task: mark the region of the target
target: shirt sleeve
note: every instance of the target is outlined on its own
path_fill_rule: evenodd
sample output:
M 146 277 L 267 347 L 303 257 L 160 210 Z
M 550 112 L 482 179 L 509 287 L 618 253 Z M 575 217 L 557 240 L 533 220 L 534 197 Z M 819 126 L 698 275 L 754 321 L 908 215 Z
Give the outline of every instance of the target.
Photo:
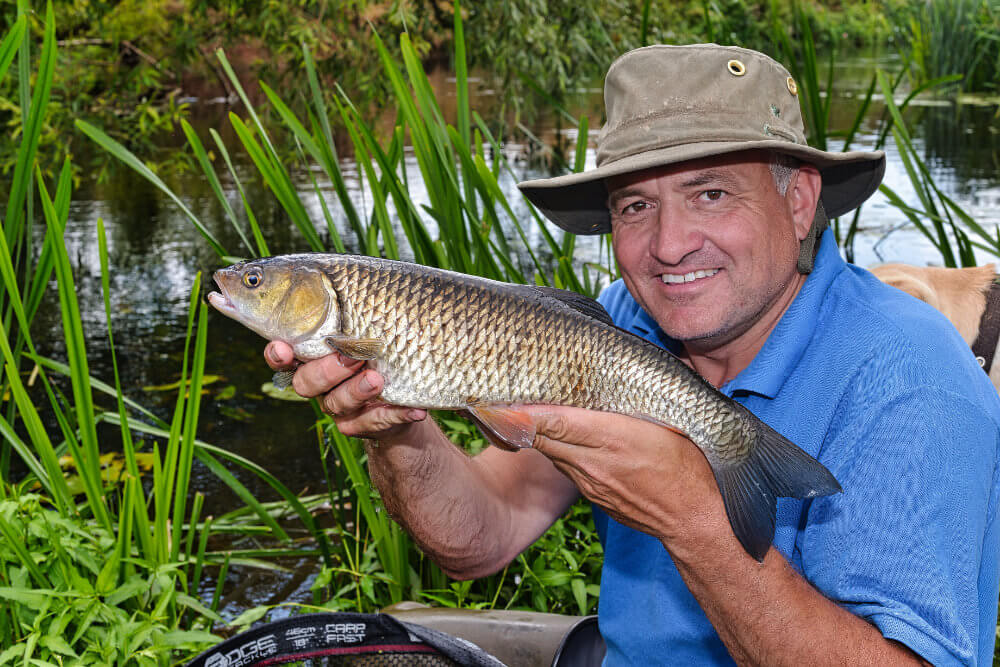
M 980 636 L 993 637 L 993 628 L 981 628 L 996 611 L 995 589 L 997 548 L 995 471 L 1000 432 L 988 413 L 961 396 L 927 385 L 880 397 L 873 404 L 846 406 L 829 432 L 819 456 L 841 482 L 843 493 L 812 501 L 801 543 L 803 574 L 828 597 L 878 627 L 885 637 L 899 641 L 936 665 L 974 665 L 981 654 Z

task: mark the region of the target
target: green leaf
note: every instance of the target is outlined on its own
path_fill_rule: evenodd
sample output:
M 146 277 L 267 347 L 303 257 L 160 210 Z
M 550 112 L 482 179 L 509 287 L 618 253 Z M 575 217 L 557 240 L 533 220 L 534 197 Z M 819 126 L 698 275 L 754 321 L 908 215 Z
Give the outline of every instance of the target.
M 49 590 L 31 589 L 11 587 L 0 587 L 0 598 L 4 598 L 23 605 L 35 610 L 39 610 L 49 600 L 51 596 L 56 594 L 55 591 Z
M 162 644 L 168 646 L 179 647 L 193 644 L 210 646 L 219 643 L 223 638 L 205 631 L 191 630 L 173 630 L 163 634 L 161 640 Z
M 180 605 L 194 610 L 203 616 L 217 623 L 224 623 L 224 619 L 216 613 L 205 606 L 198 600 L 188 595 L 179 592 L 176 597 L 176 601 Z
M 545 586 L 549 586 L 556 587 L 565 585 L 571 581 L 572 575 L 566 571 L 544 570 L 543 572 L 536 572 L 537 579 Z
M 218 241 L 193 213 L 167 185 L 130 151 L 98 128 L 82 120 L 77 120 L 74 125 L 82 132 L 114 157 L 134 170 L 159 189 L 170 198 L 187 217 L 220 257 L 225 257 L 231 253 L 226 252 Z
M 179 380 L 172 383 L 157 385 L 147 385 L 142 387 L 143 391 L 155 392 L 161 392 L 178 390 L 180 387 L 180 382 Z M 203 385 L 212 384 L 221 380 L 223 376 L 217 375 L 204 374 L 201 383 Z M 190 386 L 191 382 L 189 379 L 185 384 L 186 388 Z
M 239 627 L 248 626 L 264 617 L 270 611 L 270 607 L 260 606 L 246 610 L 234 619 L 228 625 L 231 627 Z
M 108 605 L 117 606 L 123 602 L 135 596 L 148 591 L 150 586 L 148 581 L 139 575 L 132 575 L 128 580 L 105 597 L 105 601 Z
M 39 644 L 44 647 L 56 653 L 67 656 L 74 657 L 78 657 L 78 655 L 68 643 L 61 636 L 49 634 L 41 638 Z
M 571 586 L 574 598 L 577 604 L 580 615 L 586 615 L 588 611 L 586 585 L 585 579 L 580 578 L 574 578 L 571 582 Z
M 18 643 L 9 647 L 0 654 L 0 664 L 5 664 L 16 658 L 22 658 L 26 647 L 24 643 Z

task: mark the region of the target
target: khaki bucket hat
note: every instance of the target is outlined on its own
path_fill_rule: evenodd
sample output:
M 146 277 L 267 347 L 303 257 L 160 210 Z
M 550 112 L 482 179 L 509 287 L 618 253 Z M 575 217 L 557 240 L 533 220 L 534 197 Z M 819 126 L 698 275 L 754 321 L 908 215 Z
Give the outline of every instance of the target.
M 884 152 L 825 152 L 807 146 L 795 80 L 783 66 L 762 53 L 738 47 L 700 44 L 683 46 L 657 45 L 633 50 L 618 58 L 610 67 L 605 81 L 606 122 L 597 139 L 596 169 L 584 172 L 523 182 L 518 186 L 531 202 L 559 227 L 576 234 L 602 234 L 612 230 L 603 178 L 710 156 L 754 149 L 765 149 L 787 154 L 817 167 L 822 175 L 821 205 L 828 217 L 836 217 L 859 206 L 877 189 L 885 170 Z

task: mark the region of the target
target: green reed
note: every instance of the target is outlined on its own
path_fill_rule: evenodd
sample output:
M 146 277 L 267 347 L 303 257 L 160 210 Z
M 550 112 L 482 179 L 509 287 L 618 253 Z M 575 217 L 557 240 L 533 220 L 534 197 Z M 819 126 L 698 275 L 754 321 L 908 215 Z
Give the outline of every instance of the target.
M 275 141 L 221 52 L 217 56 L 233 87 L 244 103 L 246 117 L 228 116 L 243 148 L 309 249 L 343 251 L 348 245 L 365 254 L 394 258 L 410 256 L 420 263 L 507 281 L 556 285 L 595 295 L 609 268 L 574 265 L 575 236 L 564 234 L 554 236 L 534 209 L 529 210 L 550 258 L 544 260 L 528 241 L 527 230 L 499 186 L 500 177 L 513 174 L 491 129 L 470 107 L 461 9 L 455 6 L 455 53 L 457 114 L 455 126 L 445 121 L 419 57 L 406 34 L 400 37 L 401 62 L 396 61 L 376 34 L 372 40 L 393 94 L 391 105 L 398 110 L 395 124 L 383 138 L 362 115 L 342 89 L 330 98 L 324 94 L 309 50 L 302 49 L 308 90 L 304 121 L 265 83 L 261 87 L 281 128 L 295 143 L 298 166 L 307 174 L 317 165 L 332 185 L 333 193 L 321 190 L 314 178 L 311 185 L 322 206 L 326 237 L 325 247 L 293 183 L 291 167 L 275 148 Z M 406 598 L 452 599 L 430 591 L 452 591 L 447 576 L 421 555 L 405 532 L 386 515 L 371 487 L 360 442 L 344 438 L 317 409 L 318 430 L 338 539 L 333 561 L 326 564 L 315 589 L 334 595 L 325 604 L 339 608 L 370 609 Z M 239 224 L 239 212 L 231 208 L 201 141 L 186 123 L 181 127 L 225 214 L 238 231 L 243 247 L 235 254 L 213 244 L 204 224 L 191 220 L 224 261 L 237 254 L 264 255 L 267 250 L 259 225 L 243 196 L 248 235 Z M 514 594 L 514 579 L 539 602 L 559 593 L 532 586 L 529 564 L 512 566 L 525 575 L 488 578 L 464 594 L 463 599 L 497 602 L 501 589 Z M 369 199 L 369 212 L 358 209 L 348 192 L 331 127 L 331 120 L 344 128 Z M 161 188 L 165 187 L 134 156 L 100 130 L 81 122 L 77 127 L 105 149 Z M 412 200 L 404 163 L 404 144 L 411 148 L 430 202 L 422 206 Z M 576 608 L 588 609 L 586 586 L 595 600 L 593 585 L 576 576 L 565 580 L 565 598 L 577 600 Z M 588 127 L 586 118 L 579 120 L 575 170 L 583 169 Z M 331 193 L 353 239 L 343 239 L 329 202 Z M 217 134 L 212 135 L 241 194 L 244 189 Z M 551 568 L 535 563 L 544 581 Z
M 18 56 L 23 98 L 30 100 L 0 240 L 0 277 L 4 335 L 0 337 L 3 457 L 0 489 L 0 662 L 158 665 L 190 656 L 218 639 L 207 631 L 224 620 L 218 614 L 219 595 L 207 606 L 196 595 L 207 567 L 274 567 L 266 550 L 210 550 L 213 535 L 263 535 L 283 548 L 275 553 L 298 553 L 288 527 L 295 524 L 311 538 L 308 551 L 330 564 L 330 543 L 311 515 L 318 501 L 299 498 L 258 465 L 197 439 L 207 337 L 207 307 L 201 300 L 200 276 L 192 287 L 177 400 L 166 422 L 127 396 L 121 384 L 113 333 L 108 253 L 103 224 L 98 220 L 96 238 L 114 386 L 92 376 L 73 268 L 63 239 L 72 197 L 72 166 L 68 158 L 52 185 L 39 170 L 33 145 L 48 111 L 48 96 L 57 55 L 52 7 L 48 8 L 37 73 L 30 77 L 27 23 L 22 14 L 0 42 L 0 79 Z M 40 355 L 30 328 L 54 275 L 66 364 Z M 243 506 L 221 517 L 203 517 L 204 496 L 188 486 L 195 458 L 243 501 Z M 236 465 L 268 484 L 281 498 L 281 509 L 261 502 L 230 472 Z M 101 453 L 119 449 L 125 462 L 121 479 L 111 479 L 102 470 Z M 79 476 L 83 495 L 75 496 L 59 464 L 62 456 L 70 456 Z M 41 249 L 31 249 L 36 206 L 45 225 Z M 142 473 L 136 459 L 152 443 L 153 473 Z M 23 477 L 13 480 L 8 466 L 15 456 L 23 467 Z M 100 408 L 95 393 L 113 398 L 114 410 Z M 31 387 L 22 377 L 29 369 L 41 387 Z M 208 243 L 218 246 L 205 230 Z
M 809 145 L 827 151 L 830 139 L 844 137 L 840 150 L 849 151 L 872 104 L 876 91 L 880 91 L 886 102 L 873 150 L 883 149 L 891 135 L 902 159 L 908 178 L 920 201 L 914 204 L 905 203 L 887 184 L 879 189 L 938 250 L 946 267 L 975 265 L 974 246 L 1000 256 L 1000 232 L 992 236 L 960 206 L 938 188 L 913 146 L 903 114 L 915 98 L 930 91 L 944 89 L 963 78 L 958 60 L 948 67 L 936 68 L 944 75 L 931 77 L 926 70 L 914 73 L 915 63 L 909 62 L 892 80 L 880 68 L 873 76 L 852 123 L 846 131 L 833 133 L 830 128 L 830 105 L 834 95 L 834 65 L 836 57 L 836 40 L 830 50 L 825 70 L 821 69 L 809 16 L 798 2 L 792 4 L 794 38 L 778 19 L 778 0 L 771 0 L 772 21 L 771 34 L 799 87 Z M 845 228 L 837 218 L 832 224 L 838 242 L 849 262 L 854 260 L 854 245 L 863 205 L 853 212 Z M 897 105 L 895 98 L 906 74 L 913 74 L 914 85 Z M 922 11 L 944 12 L 944 3 L 930 3 L 935 8 Z M 966 229 L 976 234 L 980 239 L 970 243 Z M 954 11 L 959 15 L 963 10 L 958 6 Z
M 911 76 L 916 83 L 947 75 L 963 75 L 959 86 L 966 90 L 980 90 L 986 87 L 996 88 L 995 72 L 992 68 L 998 52 L 995 30 L 997 11 L 996 4 L 985 0 L 930 0 L 905 4 L 894 11 L 894 17 L 909 50 L 906 54 Z
M 413 258 L 420 263 L 507 281 L 555 285 L 594 295 L 615 267 L 606 239 L 602 247 L 603 267 L 574 264 L 575 236 L 552 233 L 533 208 L 527 207 L 541 237 L 541 249 L 530 245 L 526 227 L 498 183 L 512 173 L 493 128 L 470 108 L 461 8 L 456 5 L 454 43 L 457 113 L 454 125 L 445 120 L 418 55 L 406 33 L 400 37 L 400 59 L 393 58 L 377 34 L 371 40 L 392 95 L 385 106 L 397 110 L 391 129 L 380 133 L 339 87 L 327 96 L 308 48 L 302 50 L 306 78 L 305 107 L 299 114 L 265 83 L 261 86 L 272 114 L 257 113 L 222 51 L 217 55 L 231 86 L 243 100 L 244 114 L 228 116 L 241 147 L 300 235 L 304 249 L 343 251 L 348 248 L 369 255 Z M 584 613 L 594 610 L 601 550 L 582 504 L 505 571 L 475 582 L 453 582 L 427 560 L 382 508 L 366 471 L 364 449 L 358 441 L 343 437 L 313 403 L 335 539 L 331 545 L 310 516 L 311 500 L 297 499 L 272 478 L 249 462 L 199 442 L 183 425 L 197 420 L 197 408 L 179 398 L 172 423 L 151 425 L 149 418 L 104 412 L 100 419 L 167 440 L 153 503 L 157 517 L 145 532 L 136 522 L 133 533 L 152 535 L 148 547 L 161 559 L 196 560 L 187 582 L 194 585 L 209 562 L 221 566 L 220 580 L 231 565 L 302 552 L 286 544 L 233 556 L 210 550 L 206 535 L 214 530 L 265 530 L 280 543 L 286 540 L 285 524 L 270 517 L 279 508 L 303 525 L 325 559 L 314 587 L 316 601 L 332 608 L 370 610 L 407 598 L 431 600 L 440 604 L 485 607 L 501 606 Z M 848 151 L 880 86 L 890 102 L 903 75 L 888 83 L 874 77 L 851 128 L 835 135 L 829 128 L 835 54 L 822 64 L 817 56 L 809 16 L 796 5 L 793 9 L 795 39 L 777 22 L 772 35 L 800 84 L 810 143 L 824 149 L 832 139 L 843 139 L 843 149 Z M 230 205 L 205 145 L 188 124 L 181 124 L 193 154 L 242 244 L 239 249 L 226 249 L 152 171 L 100 129 L 79 121 L 77 127 L 112 155 L 147 178 L 177 203 L 224 263 L 238 257 L 267 255 L 268 247 L 229 152 L 214 129 L 209 132 L 230 179 L 241 194 L 242 209 Z M 246 506 L 228 516 L 180 527 L 188 507 L 183 478 L 197 457 L 241 498 Z M 939 204 L 922 212 L 886 195 L 939 243 L 948 236 L 923 219 L 937 220 L 957 234 L 960 222 L 975 230 L 975 223 L 937 190 L 911 149 L 911 178 L 918 178 Z M 276 505 L 259 503 L 236 481 L 219 459 L 250 469 L 276 489 L 283 499 Z M 901 113 L 914 96 L 949 79 L 936 79 L 920 85 L 897 107 L 889 105 L 877 146 L 892 135 L 910 149 Z M 366 206 L 360 208 L 349 194 L 340 159 L 351 153 L 366 192 Z M 430 202 L 420 205 L 411 198 L 403 148 L 411 149 Z M 474 452 L 478 436 L 465 421 L 438 416 L 452 438 Z M 312 220 L 292 175 L 308 173 L 313 194 L 321 204 L 322 220 Z M 572 169 L 582 170 L 588 138 L 588 121 L 581 118 Z M 194 336 L 191 373 L 201 363 L 204 331 L 199 320 L 188 336 Z M 851 256 L 858 215 L 845 230 L 835 221 L 838 240 Z M 291 160 L 276 148 L 279 131 L 295 143 Z M 332 126 L 343 127 L 348 144 L 336 146 Z M 323 189 L 313 175 L 316 167 L 331 184 Z M 262 613 L 257 609 L 241 618 L 248 622 Z M 46 474 L 45 460 L 35 466 Z M 219 590 L 208 611 L 214 612 Z

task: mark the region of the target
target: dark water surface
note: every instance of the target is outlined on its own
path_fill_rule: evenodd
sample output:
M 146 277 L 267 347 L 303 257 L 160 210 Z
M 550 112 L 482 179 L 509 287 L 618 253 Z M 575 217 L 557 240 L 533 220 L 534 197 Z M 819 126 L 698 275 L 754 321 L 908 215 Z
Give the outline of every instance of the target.
M 175 205 L 138 175 L 121 167 L 107 183 L 84 182 L 74 194 L 65 240 L 75 269 L 93 376 L 113 383 L 100 283 L 95 224 L 100 217 L 108 230 L 113 302 L 112 325 L 126 394 L 168 420 L 177 393 L 147 389 L 178 380 L 191 287 L 199 271 L 207 290 L 211 272 L 223 264 Z M 264 398 L 260 386 L 271 378 L 262 358 L 263 340 L 210 308 L 207 373 L 221 376 L 203 400 L 199 438 L 240 454 L 267 468 L 295 492 L 324 489 L 310 405 Z M 1000 221 L 1000 182 L 997 107 L 931 100 L 913 108 L 908 118 L 922 156 L 933 171 L 939 185 L 991 231 Z M 903 226 L 905 217 L 878 194 L 863 210 L 861 234 L 855 247 L 857 263 L 864 266 L 881 261 L 902 261 L 916 264 L 941 263 L 936 249 L 916 230 Z M 254 168 L 234 142 L 230 143 L 253 209 L 275 254 L 309 249 L 270 194 L 257 184 Z M 199 171 L 163 176 L 168 183 L 230 252 L 240 252 L 240 243 Z M 852 120 L 875 65 L 894 67 L 892 57 L 859 57 L 839 65 L 833 111 L 837 126 L 846 127 Z M 58 304 L 53 291 L 37 322 L 35 339 L 46 341 L 43 353 L 64 360 Z M 196 463 L 192 488 L 207 494 L 206 513 L 218 514 L 238 504 L 230 491 Z M 912 205 L 919 207 L 891 141 L 886 183 Z M 209 126 L 227 135 L 226 108 L 207 106 L 196 109 L 199 133 L 207 145 Z M 883 106 L 875 103 L 853 148 L 864 149 L 872 146 Z M 320 234 L 325 234 L 322 213 L 307 174 L 296 175 Z M 600 89 L 582 91 L 579 106 L 588 110 L 592 127 L 600 127 Z M 344 171 L 357 205 L 370 210 L 354 164 L 345 161 Z M 238 469 L 235 474 L 263 500 L 273 499 L 272 492 Z M 220 176 L 234 209 L 241 210 L 240 195 L 219 162 Z M 510 177 L 502 184 L 523 220 L 530 219 Z M 331 211 L 345 223 L 330 183 L 320 183 Z M 445 111 L 454 98 L 447 75 L 437 75 Z M 521 179 L 545 175 L 522 159 L 515 161 Z M 121 440 L 112 428 L 101 430 L 107 448 L 114 449 Z M 534 129 L 540 135 L 551 138 L 555 131 L 550 118 Z M 419 184 L 419 172 L 411 155 L 406 158 L 411 183 Z M 581 241 L 580 259 L 593 258 L 595 244 Z M 478 108 L 492 104 L 491 91 L 479 90 Z M 428 198 L 417 186 L 410 193 L 418 205 Z M 525 146 L 508 146 L 511 157 L 527 155 Z M 113 399 L 97 396 L 98 405 L 114 410 Z M 250 599 L 265 600 L 268 594 L 248 593 Z M 264 591 L 274 590 L 274 582 L 261 584 Z M 573 131 L 562 132 L 572 146 Z M 980 250 L 981 263 L 992 259 Z M 345 242 L 352 237 L 343 225 Z

